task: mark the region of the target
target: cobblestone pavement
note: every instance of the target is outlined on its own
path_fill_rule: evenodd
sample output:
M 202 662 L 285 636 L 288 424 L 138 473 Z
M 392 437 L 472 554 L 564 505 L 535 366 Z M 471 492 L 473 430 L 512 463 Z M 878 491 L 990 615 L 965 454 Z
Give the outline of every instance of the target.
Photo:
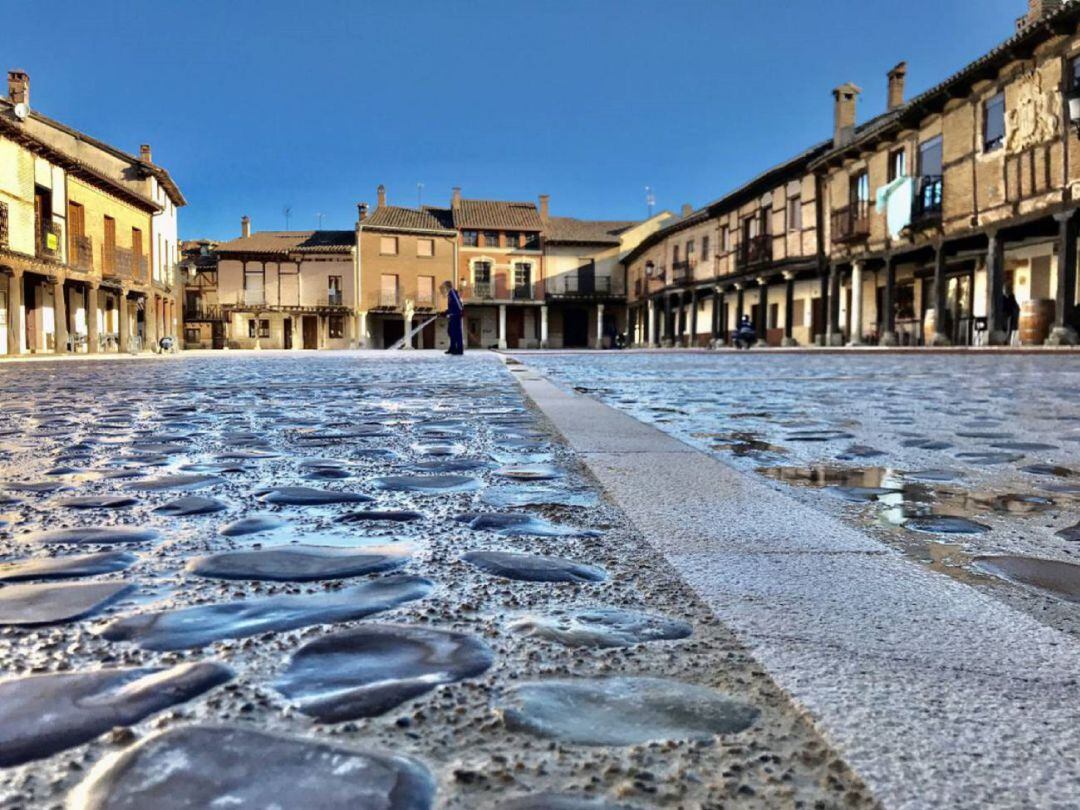
M 703 353 L 553 355 L 529 354 L 527 363 L 557 381 L 602 400 L 792 494 L 867 531 L 922 564 L 992 594 L 1060 629 L 1080 633 L 1080 430 L 1080 356 L 865 355 L 751 354 Z
M 542 419 L 529 410 L 500 361 L 482 353 L 453 362 L 429 355 L 266 353 L 129 362 L 34 363 L 0 368 L 0 807 L 321 807 L 447 808 L 862 807 L 874 804 L 863 787 L 748 654 L 603 495 Z

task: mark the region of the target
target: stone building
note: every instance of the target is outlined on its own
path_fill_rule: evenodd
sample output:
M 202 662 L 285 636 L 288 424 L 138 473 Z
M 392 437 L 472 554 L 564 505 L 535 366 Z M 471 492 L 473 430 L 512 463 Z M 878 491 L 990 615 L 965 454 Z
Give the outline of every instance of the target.
M 152 162 L 149 146 L 143 145 L 137 158 L 30 109 L 30 77 L 20 71 L 8 73 L 8 98 L 0 98 L 0 354 L 157 350 L 160 338 L 177 334 L 180 316 L 176 285 L 176 226 L 178 210 L 186 201 L 166 170 Z
M 180 245 L 181 259 L 180 266 L 183 289 L 183 349 L 225 348 L 225 314 L 218 299 L 218 271 L 217 242 L 206 239 L 196 240 L 186 240 Z
M 420 209 L 387 205 L 385 186 L 379 185 L 377 192 L 377 206 L 369 216 L 367 203 L 360 203 L 357 231 L 360 295 L 358 303 L 358 332 L 362 346 L 372 348 L 388 348 L 403 338 L 407 329 L 411 330 L 436 317 L 414 337 L 410 345 L 418 348 L 447 348 L 449 344 L 445 319 L 436 316 L 446 308 L 446 299 L 440 290 L 442 283 L 456 279 L 458 236 L 449 210 L 427 207 Z
M 637 345 L 699 345 L 725 341 L 743 313 L 752 317 L 760 337 L 770 345 L 873 343 L 892 345 L 1000 343 L 1009 338 L 1008 309 L 1020 306 L 1020 338 L 1026 343 L 1075 343 L 1077 326 L 1077 198 L 1080 194 L 1080 4 L 1032 0 L 1010 39 L 925 93 L 905 100 L 906 63 L 887 72 L 888 109 L 864 123 L 857 121 L 858 86 L 848 83 L 833 90 L 833 136 L 703 208 L 690 212 L 645 239 L 626 256 L 630 339 Z
M 356 235 L 353 230 L 289 231 L 251 232 L 249 218 L 244 216 L 241 225 L 241 237 L 218 245 L 217 299 L 222 315 L 224 344 L 230 348 L 287 349 L 340 349 L 356 347 L 358 341 L 356 331 L 357 314 Z
M 673 217 L 669 212 L 663 212 L 643 221 L 600 221 L 561 217 L 549 217 L 544 229 L 545 304 L 542 308 L 542 331 L 546 338 L 540 342 L 543 348 L 611 348 L 616 334 L 625 334 L 627 330 L 627 297 L 626 268 L 621 262 L 636 246 Z

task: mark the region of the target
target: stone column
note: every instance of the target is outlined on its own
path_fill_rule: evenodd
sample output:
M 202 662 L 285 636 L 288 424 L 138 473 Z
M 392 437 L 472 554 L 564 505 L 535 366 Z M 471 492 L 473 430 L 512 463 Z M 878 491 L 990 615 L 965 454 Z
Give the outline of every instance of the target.
M 98 310 L 99 288 L 97 282 L 86 282 L 85 291 L 87 316 L 87 353 L 96 353 L 99 348 Z
M 795 274 L 789 271 L 784 273 L 785 285 L 785 307 L 784 336 L 780 345 L 787 347 L 797 346 L 799 342 L 793 337 L 794 317 L 794 300 Z
M 548 348 L 549 338 L 548 311 L 548 307 L 546 304 L 540 306 L 540 348 Z
M 827 345 L 828 339 L 830 316 L 829 296 L 830 280 L 829 272 L 822 271 L 819 280 L 819 294 L 821 317 L 822 321 L 819 325 L 822 331 L 814 334 L 813 339 L 815 344 L 820 346 Z
M 506 305 L 500 303 L 498 313 L 498 342 L 497 344 L 499 349 L 507 349 L 506 330 Z
M 413 326 L 414 311 L 414 305 L 411 299 L 407 299 L 404 307 L 405 335 L 408 335 Z M 411 350 L 415 348 L 414 341 L 416 337 L 406 339 L 402 349 Z
M 721 290 L 717 299 L 718 303 L 719 311 L 717 318 L 718 332 L 717 337 L 721 344 L 726 345 L 729 331 L 728 318 L 728 308 L 725 293 Z
M 645 344 L 647 348 L 655 348 L 656 344 L 655 335 L 656 316 L 654 300 L 650 298 L 647 302 L 647 310 L 646 325 Z
M 691 291 L 690 298 L 690 318 L 689 335 L 687 345 L 690 347 L 696 346 L 698 310 L 698 300 L 696 289 Z
M 128 309 L 128 289 L 122 288 L 118 294 L 117 304 L 118 308 L 118 349 L 120 353 L 126 353 L 129 349 L 129 332 L 130 328 L 129 319 L 130 315 Z
M 1077 249 L 1078 223 L 1074 210 L 1065 213 L 1054 215 L 1059 227 L 1057 263 L 1057 289 L 1054 327 L 1046 341 L 1046 345 L 1078 345 L 1079 340 L 1075 322 L 1077 269 Z
M 712 296 L 711 313 L 711 322 L 710 333 L 711 339 L 714 343 L 718 339 L 720 331 L 720 326 L 719 322 L 720 310 L 719 306 L 720 296 L 719 290 L 714 288 Z
M 886 274 L 882 302 L 884 312 L 883 331 L 880 340 L 880 346 L 896 346 L 899 342 L 895 324 L 895 304 L 894 300 L 896 276 L 895 259 L 890 255 L 886 260 Z
M 839 321 L 840 311 L 840 272 L 838 266 L 832 265 L 829 271 L 828 320 L 827 338 L 826 343 L 830 346 L 843 346 L 843 335 L 840 329 Z
M 154 294 L 150 294 L 146 296 L 144 308 L 144 335 L 146 343 L 146 348 L 155 352 L 158 350 L 158 335 L 160 300 L 158 296 Z
M 935 346 L 946 346 L 951 345 L 951 340 L 949 339 L 945 314 L 947 285 L 946 280 L 946 253 L 944 243 L 937 245 L 935 260 L 934 291 L 935 328 L 930 343 Z
M 597 320 L 596 329 L 596 349 L 603 349 L 603 326 L 604 304 L 599 302 L 596 306 L 596 316 Z
M 23 314 L 23 285 L 24 281 L 22 272 L 16 271 L 8 278 L 8 355 L 18 355 L 22 353 L 23 342 L 25 337 L 25 330 Z
M 673 329 L 672 316 L 672 308 L 671 303 L 672 299 L 670 295 L 665 295 L 665 316 L 662 325 L 662 330 L 660 343 L 662 344 L 664 340 L 673 338 L 669 332 Z
M 368 336 L 368 311 L 359 311 L 356 317 L 357 323 L 356 329 L 357 331 L 357 339 L 359 348 L 364 349 L 368 348 L 369 343 Z M 297 349 L 300 339 L 299 330 L 300 322 L 294 315 L 293 320 L 294 326 L 293 347 Z
M 67 352 L 68 333 L 67 320 L 67 305 L 65 281 L 61 276 L 54 284 L 53 298 L 54 304 L 54 353 L 62 354 Z
M 1005 345 L 1008 337 L 1004 315 L 1004 243 L 996 231 L 988 234 L 988 243 L 986 261 L 986 293 L 987 339 L 990 345 Z
M 851 283 L 852 287 L 851 310 L 848 314 L 849 330 L 849 345 L 857 346 L 862 344 L 863 324 L 863 261 L 855 260 L 852 265 Z

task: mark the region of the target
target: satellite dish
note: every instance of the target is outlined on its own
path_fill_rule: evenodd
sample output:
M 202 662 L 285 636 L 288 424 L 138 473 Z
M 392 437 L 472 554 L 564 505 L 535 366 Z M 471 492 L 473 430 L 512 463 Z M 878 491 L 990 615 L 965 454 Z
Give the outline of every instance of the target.
M 19 102 L 14 107 L 14 113 L 17 119 L 21 121 L 26 119 L 29 114 L 29 106 L 24 102 Z

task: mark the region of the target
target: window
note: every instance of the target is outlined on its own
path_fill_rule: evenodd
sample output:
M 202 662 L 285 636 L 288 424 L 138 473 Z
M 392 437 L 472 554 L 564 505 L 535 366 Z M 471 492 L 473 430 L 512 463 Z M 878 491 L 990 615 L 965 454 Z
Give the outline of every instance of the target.
M 342 276 L 338 275 L 328 276 L 328 305 L 333 306 L 341 306 L 343 302 L 342 285 Z
M 328 318 L 328 337 L 331 339 L 340 339 L 345 337 L 345 320 L 343 315 L 330 315 Z
M 1004 93 L 999 93 L 984 103 L 983 118 L 984 127 L 983 136 L 984 152 L 991 152 L 1003 146 L 1005 134 L 1005 104 Z
M 477 247 L 479 243 L 478 238 L 478 231 L 472 230 L 464 230 L 462 233 L 463 245 L 470 247 Z
M 107 272 L 115 272 L 116 266 L 116 221 L 111 217 L 105 215 L 104 220 L 103 268 Z
M 417 239 L 417 250 L 416 255 L 419 257 L 429 258 L 434 256 L 434 239 Z
M 515 232 L 508 232 L 504 234 L 506 247 L 513 249 L 519 248 L 519 234 Z
M 425 306 L 429 307 L 434 306 L 435 298 L 435 278 L 432 276 L 417 276 L 417 305 L 423 307 Z
M 85 210 L 83 206 L 77 203 L 69 202 L 68 210 L 69 262 L 80 269 L 89 270 L 92 263 L 90 241 L 85 235 Z
M 380 278 L 380 306 L 393 308 L 398 306 L 398 278 L 396 274 L 382 274 Z
M 524 249 L 531 250 L 540 250 L 540 233 L 526 233 L 525 238 Z
M 801 196 L 796 196 L 788 200 L 787 223 L 787 229 L 790 231 L 802 231 L 802 203 Z
M 141 279 L 141 273 L 143 253 L 142 246 L 142 232 L 137 228 L 132 228 L 131 234 L 132 252 L 132 270 L 135 275 Z
M 674 244 L 672 251 L 672 259 L 673 263 L 679 263 L 679 246 Z
M 514 264 L 514 298 L 527 298 L 531 297 L 531 264 L 522 262 Z
M 889 182 L 907 175 L 906 158 L 906 151 L 903 147 L 890 152 L 888 166 L 888 178 Z
M 1069 76 L 1071 80 L 1070 89 L 1080 88 L 1080 57 L 1070 60 L 1069 71 Z
M 260 306 L 265 304 L 265 296 L 264 271 L 262 267 L 254 268 L 248 267 L 244 273 L 244 302 L 248 305 L 255 305 Z
M 491 281 L 492 266 L 490 262 L 481 261 L 475 263 L 473 267 L 474 284 L 489 284 Z
M 919 174 L 924 177 L 929 176 L 941 176 L 943 165 L 942 140 L 941 136 L 937 136 L 919 144 Z
M 380 238 L 380 255 L 398 255 L 398 241 L 397 237 L 384 237 L 386 236 Z
M 868 173 L 864 170 L 852 177 L 850 183 L 850 203 L 853 205 L 864 206 L 869 200 L 869 182 Z
M 688 240 L 686 243 L 686 258 L 688 262 L 693 262 L 695 257 L 695 240 Z
M 483 235 L 484 241 L 484 246 L 495 248 L 499 247 L 499 233 L 495 231 L 485 231 Z
M 270 321 L 266 319 L 249 319 L 248 326 L 248 334 L 249 338 L 270 338 Z
M 727 226 L 723 226 L 720 230 L 719 245 L 720 252 L 727 252 L 729 249 L 729 230 Z
M 709 235 L 703 235 L 701 242 L 701 249 L 702 259 L 706 260 L 710 259 L 710 239 Z

